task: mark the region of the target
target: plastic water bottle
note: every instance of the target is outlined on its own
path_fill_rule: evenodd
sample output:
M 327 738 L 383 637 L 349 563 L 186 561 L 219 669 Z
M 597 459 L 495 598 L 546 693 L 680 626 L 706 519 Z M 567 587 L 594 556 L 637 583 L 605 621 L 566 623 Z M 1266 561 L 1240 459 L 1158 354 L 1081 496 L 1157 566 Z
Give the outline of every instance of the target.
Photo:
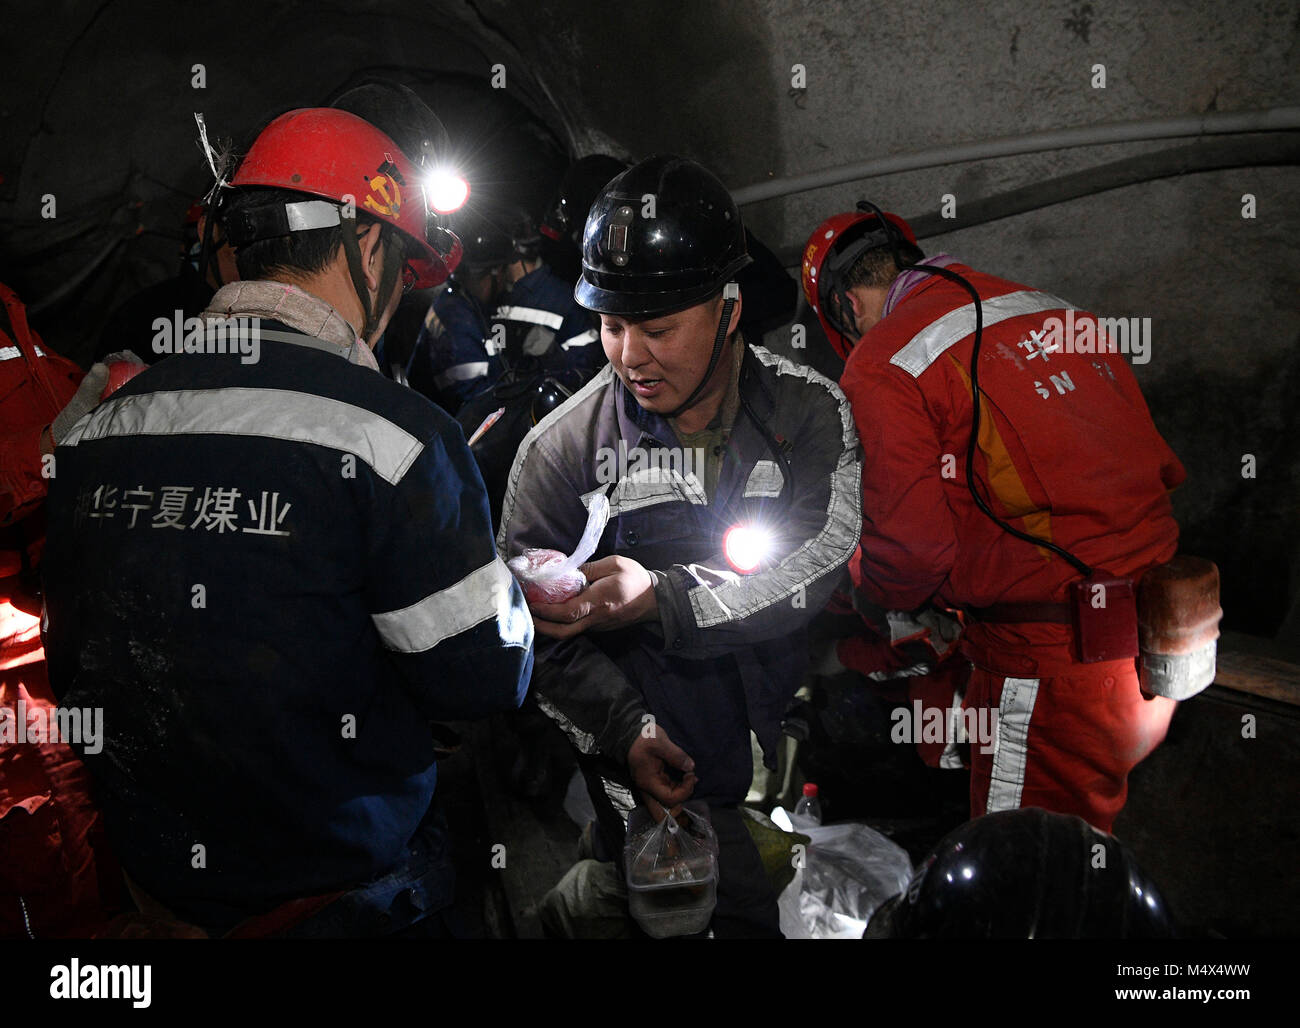
M 802 797 L 798 800 L 791 820 L 795 828 L 810 828 L 820 826 L 822 819 L 822 814 L 818 794 L 818 786 L 813 783 L 807 783 L 803 786 Z

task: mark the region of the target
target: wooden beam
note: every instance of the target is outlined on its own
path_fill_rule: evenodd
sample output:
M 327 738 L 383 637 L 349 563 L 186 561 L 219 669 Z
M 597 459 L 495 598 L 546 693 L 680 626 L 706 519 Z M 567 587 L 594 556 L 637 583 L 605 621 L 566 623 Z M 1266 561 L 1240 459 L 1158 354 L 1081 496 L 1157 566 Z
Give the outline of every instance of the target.
M 1275 658 L 1234 650 L 1220 649 L 1217 654 L 1216 686 L 1300 707 L 1300 666 Z

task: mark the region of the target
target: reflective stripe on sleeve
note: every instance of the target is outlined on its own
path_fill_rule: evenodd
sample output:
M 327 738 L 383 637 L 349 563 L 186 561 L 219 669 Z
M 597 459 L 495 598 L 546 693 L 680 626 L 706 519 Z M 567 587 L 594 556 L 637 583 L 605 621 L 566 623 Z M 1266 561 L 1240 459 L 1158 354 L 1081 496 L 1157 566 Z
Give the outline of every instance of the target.
M 519 306 L 511 306 L 505 305 L 497 308 L 493 320 L 506 320 L 541 325 L 557 331 L 563 323 L 562 315 L 542 309 Z
M 526 609 L 514 607 L 511 594 L 512 576 L 501 559 L 497 558 L 447 588 L 440 590 L 405 608 L 371 616 L 386 646 L 391 650 L 404 653 L 424 652 L 453 637 L 493 618 L 497 619 L 501 641 L 505 645 L 527 646 L 532 639 L 532 622 Z
M 488 375 L 489 363 L 485 361 L 479 362 L 469 362 L 453 366 L 434 378 L 437 387 L 444 388 L 455 382 L 467 381 Z
M 17 358 L 22 355 L 19 346 L 14 346 L 0 347 L 0 361 L 4 361 Z M 38 346 L 34 344 L 34 351 L 37 356 L 45 356 L 44 351 Z
M 582 346 L 589 345 L 599 340 L 598 333 L 593 330 L 589 330 L 575 335 L 561 343 L 561 348 L 565 350 Z

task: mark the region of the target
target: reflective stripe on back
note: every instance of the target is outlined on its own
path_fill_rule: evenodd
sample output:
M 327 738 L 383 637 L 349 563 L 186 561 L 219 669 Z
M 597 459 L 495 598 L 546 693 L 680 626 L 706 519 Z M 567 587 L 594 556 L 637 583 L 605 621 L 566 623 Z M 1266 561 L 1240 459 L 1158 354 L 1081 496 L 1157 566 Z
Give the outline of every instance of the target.
M 972 334 L 975 329 L 975 305 L 971 302 L 948 313 L 923 329 L 893 355 L 889 362 L 902 369 L 917 378 L 941 355 L 949 348 Z M 1049 294 L 1030 290 L 1021 290 L 982 301 L 982 321 L 985 328 L 1009 319 L 1038 312 L 1078 309 L 1068 302 Z
M 163 391 L 111 398 L 75 426 L 61 445 L 72 446 L 96 440 L 132 436 L 221 435 L 270 438 L 325 446 L 353 454 L 382 478 L 395 486 L 422 452 L 424 443 L 385 417 L 353 404 L 309 393 L 277 389 L 232 387 L 211 389 Z

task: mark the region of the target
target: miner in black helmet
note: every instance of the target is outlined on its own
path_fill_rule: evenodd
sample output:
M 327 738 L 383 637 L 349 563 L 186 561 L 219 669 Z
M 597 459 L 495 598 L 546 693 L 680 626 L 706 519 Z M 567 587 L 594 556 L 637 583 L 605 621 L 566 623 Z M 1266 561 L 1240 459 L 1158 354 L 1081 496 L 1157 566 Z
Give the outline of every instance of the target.
M 610 181 L 589 211 L 583 241 L 583 272 L 574 295 L 601 318 L 601 342 L 610 365 L 530 432 L 518 450 L 504 505 L 499 543 L 507 557 L 535 547 L 573 551 L 598 496 L 608 498 L 611 517 L 585 573 L 589 585 L 566 603 L 531 603 L 540 641 L 534 685 L 542 708 L 565 729 L 576 748 L 598 814 L 593 850 L 620 853 L 627 813 L 640 802 L 658 817 L 689 799 L 706 800 L 720 845 L 717 902 L 711 927 L 718 937 L 780 935 L 775 897 L 738 807 L 752 779 L 751 728 L 772 762 L 784 712 L 798 685 L 804 664 L 803 626 L 826 602 L 855 546 L 860 524 L 858 445 L 847 403 L 832 381 L 745 341 L 737 330 L 743 302 L 735 278 L 749 261 L 739 211 L 722 184 L 698 163 L 656 155 Z M 587 891 L 616 895 L 622 873 L 616 864 L 587 861 L 574 868 L 543 906 L 548 929 L 563 934 L 623 934 L 623 927 L 577 909 L 574 897 Z
M 880 906 L 871 916 L 865 938 L 993 939 L 1170 938 L 1180 935 L 1179 924 L 1153 881 L 1123 843 L 1075 816 L 1026 807 L 986 814 L 960 826 L 944 837 L 918 866 L 906 890 Z

